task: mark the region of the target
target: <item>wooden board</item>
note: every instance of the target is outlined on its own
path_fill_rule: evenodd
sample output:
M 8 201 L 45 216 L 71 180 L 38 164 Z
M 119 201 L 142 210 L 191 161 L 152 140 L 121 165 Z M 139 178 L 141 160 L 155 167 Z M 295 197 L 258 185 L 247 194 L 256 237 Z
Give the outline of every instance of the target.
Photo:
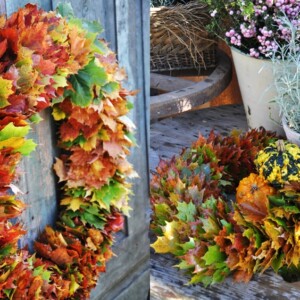
M 150 98 L 151 104 L 150 110 L 151 114 L 151 120 L 154 120 L 188 111 L 211 100 L 221 93 L 228 85 L 231 79 L 231 62 L 227 56 L 222 52 L 218 52 L 218 64 L 215 70 L 205 79 L 201 81 L 182 89 L 152 97 Z
M 151 249 L 151 300 L 209 300 L 213 299 L 224 300 L 238 300 L 242 299 L 253 300 L 296 300 L 300 299 L 300 282 L 294 283 L 287 283 L 282 278 L 271 271 L 261 275 L 257 275 L 247 284 L 239 284 L 235 283 L 229 278 L 224 283 L 215 285 L 207 288 L 200 284 L 188 286 L 189 277 L 173 266 L 179 262 L 173 256 L 157 254 Z M 160 158 L 169 159 L 174 155 L 178 155 L 183 147 L 189 147 L 192 142 L 196 140 L 200 133 L 207 136 L 212 129 L 224 135 L 229 133 L 233 129 L 247 130 L 247 125 L 243 105 L 228 105 L 224 106 L 183 113 L 175 117 L 161 120 L 151 124 L 150 170 L 154 172 Z M 155 237 L 151 234 L 151 242 L 155 242 Z
M 150 76 L 150 85 L 151 89 L 153 89 L 157 90 L 161 92 L 170 92 L 188 87 L 194 84 L 194 82 L 180 78 L 156 73 L 151 73 Z

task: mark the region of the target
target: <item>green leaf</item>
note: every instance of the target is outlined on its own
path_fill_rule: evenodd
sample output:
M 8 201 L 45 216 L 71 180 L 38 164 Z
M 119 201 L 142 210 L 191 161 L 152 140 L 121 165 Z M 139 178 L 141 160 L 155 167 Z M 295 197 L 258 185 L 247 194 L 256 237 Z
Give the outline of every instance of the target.
M 224 266 L 223 268 L 218 269 L 214 272 L 212 280 L 212 284 L 223 282 L 225 278 L 229 275 L 230 271 L 228 267 Z
M 69 81 L 73 87 L 74 91 L 70 90 L 66 90 L 64 94 L 65 97 L 70 97 L 71 101 L 76 105 L 83 107 L 84 107 L 88 106 L 91 102 L 93 98 L 92 92 L 92 88 L 90 84 L 90 79 L 88 74 L 84 72 L 80 71 L 79 70 L 78 74 L 72 75 L 70 76 Z
M 220 251 L 220 247 L 218 245 L 208 246 L 208 250 L 203 257 L 203 261 L 204 260 L 206 265 L 208 266 L 213 264 L 216 263 L 223 262 L 226 258 L 226 254 Z
M 193 269 L 195 267 L 192 265 L 188 264 L 186 260 L 182 260 L 179 264 L 173 266 L 183 270 L 189 269 Z
M 106 223 L 106 222 L 102 220 L 94 214 L 90 213 L 86 211 L 86 212 L 83 213 L 81 217 L 82 217 L 82 219 L 91 225 L 98 229 L 103 229 Z
M 191 239 L 187 242 L 183 244 L 178 244 L 178 246 L 180 246 L 183 250 L 185 254 L 188 250 L 196 248 L 195 247 L 195 242 L 193 238 L 189 238 Z
M 79 74 L 83 74 L 89 78 L 89 83 L 92 84 L 96 84 L 100 86 L 106 84 L 108 79 L 107 74 L 104 68 L 99 66 L 95 64 L 95 60 L 93 59 L 89 64 L 84 67 L 85 68 L 81 70 L 80 69 Z
M 189 168 L 185 167 L 181 170 L 181 172 L 182 176 L 188 178 L 192 176 L 192 172 Z
M 206 287 L 209 286 L 212 282 L 213 279 L 212 276 L 205 275 L 207 274 L 203 272 L 204 273 L 198 273 L 194 276 L 192 277 L 190 282 L 188 283 L 192 284 L 201 283 Z
M 120 86 L 119 83 L 115 82 L 110 82 L 106 84 L 102 87 L 102 92 L 103 90 L 106 94 L 110 95 L 108 94 L 112 94 L 117 91 L 118 91 Z
M 184 202 L 179 202 L 177 207 L 178 213 L 176 216 L 179 217 L 177 218 L 183 221 L 192 222 L 196 219 L 194 217 L 196 213 L 196 209 L 195 205 L 191 202 L 188 203 Z
M 4 289 L 3 292 L 4 290 L 4 294 L 9 298 L 7 299 L 11 299 L 12 295 L 13 297 L 13 291 L 14 293 L 15 289 Z
M 281 255 L 277 255 L 274 259 L 273 257 L 272 263 L 272 267 L 276 273 L 277 273 L 282 266 L 282 264 L 284 257 L 284 253 L 279 254 Z
M 280 196 L 276 195 L 274 196 L 268 196 L 269 199 L 271 204 L 275 205 L 276 206 L 282 206 L 286 204 L 286 202 L 283 196 Z
M 33 276 L 41 276 L 42 279 L 48 282 L 49 282 L 52 272 L 47 270 L 47 269 L 44 268 L 44 266 L 39 266 L 35 268 L 33 272 Z
M 92 48 L 91 50 L 96 53 L 103 54 L 107 53 L 108 52 L 108 48 L 106 44 L 98 39 L 95 39 L 94 44 L 93 42 Z
M 26 140 L 24 144 L 19 148 L 15 151 L 18 152 L 19 152 L 25 156 L 29 155 L 32 151 L 34 151 L 37 145 L 33 140 Z
M 0 132 L 0 141 L 2 141 L 8 139 L 12 137 L 24 137 L 29 133 L 30 127 L 29 125 L 25 126 L 21 126 L 17 127 L 11 122 L 12 123 L 8 123 Z
M 225 226 L 226 230 L 226 231 L 228 234 L 233 232 L 233 225 L 225 220 L 221 219 L 223 220 L 220 221 L 224 228 Z
M 14 247 L 10 244 L 9 244 L 1 248 L 0 249 L 0 257 L 2 256 L 6 256 L 10 254 L 13 248 Z
M 61 219 L 68 227 L 75 228 L 76 226 L 75 224 L 68 214 L 67 215 L 66 213 L 62 215 L 61 218 Z
M 127 101 L 126 106 L 127 109 L 130 110 L 134 108 L 134 104 L 131 102 Z
M 94 190 L 93 196 L 92 197 L 92 201 L 97 201 L 100 205 L 100 206 L 104 208 L 109 209 L 112 202 L 117 200 L 121 198 L 126 192 L 126 188 L 121 184 L 117 182 L 111 182 L 110 185 L 106 185 L 104 186 L 99 190 Z
M 136 146 L 137 145 L 137 141 L 135 137 L 134 133 L 130 132 L 126 132 L 128 133 L 125 133 L 126 137 L 132 142 L 133 146 Z
M 70 3 L 59 3 L 59 4 L 56 9 L 57 12 L 63 17 L 73 17 L 74 15 L 72 7 Z
M 97 33 L 100 34 L 103 30 L 103 28 L 99 22 L 95 21 L 90 21 L 84 20 L 83 24 L 83 28 L 89 32 L 93 33 Z
M 29 119 L 30 121 L 36 124 L 40 123 L 43 119 L 42 118 L 37 112 L 36 114 L 32 115 Z
M 72 84 L 74 91 L 70 90 L 66 91 L 64 97 L 70 97 L 73 103 L 82 107 L 85 107 L 91 103 L 93 99 L 92 86 L 95 84 L 102 86 L 107 82 L 107 75 L 105 71 L 102 67 L 96 65 L 93 59 L 85 68 L 79 71 L 78 74 L 72 75 L 70 76 L 69 81 Z M 106 83 L 105 87 L 108 85 Z
M 219 225 L 215 219 L 213 217 L 209 216 L 208 218 L 200 218 L 203 224 L 202 228 L 203 228 L 205 232 L 206 233 L 202 235 L 207 239 L 212 239 L 218 234 L 221 229 L 219 226 Z

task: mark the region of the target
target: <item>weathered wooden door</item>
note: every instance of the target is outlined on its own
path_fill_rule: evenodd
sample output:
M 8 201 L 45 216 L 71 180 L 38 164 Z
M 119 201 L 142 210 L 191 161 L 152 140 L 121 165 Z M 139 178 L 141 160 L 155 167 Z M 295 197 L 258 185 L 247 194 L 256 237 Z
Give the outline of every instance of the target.
M 53 10 L 59 2 L 71 2 L 76 16 L 88 19 L 100 21 L 104 28 L 103 37 L 109 42 L 110 46 L 117 54 L 120 65 L 126 69 L 128 76 L 127 88 L 140 91 L 135 100 L 135 108 L 132 112 L 131 119 L 135 122 L 137 129 L 136 137 L 138 145 L 132 152 L 131 160 L 140 176 L 134 183 L 134 195 L 131 201 L 132 213 L 127 222 L 126 230 L 117 236 L 114 251 L 116 255 L 108 264 L 107 273 L 101 276 L 99 284 L 92 294 L 92 299 L 113 300 L 117 299 L 140 300 L 147 299 L 149 291 L 149 250 L 147 209 L 148 205 L 148 167 L 149 121 L 149 65 L 149 1 L 139 0 L 74 0 L 70 1 L 44 0 L 34 1 L 30 3 L 36 3 L 45 10 Z M 31 132 L 31 136 L 39 145 L 38 149 L 29 159 L 25 160 L 22 168 L 27 171 L 21 180 L 22 188 L 28 194 L 24 200 L 29 206 L 22 218 L 28 231 L 27 236 L 20 242 L 21 246 L 30 243 L 47 224 L 53 224 L 56 213 L 56 190 L 52 170 L 52 162 L 51 157 L 55 156 L 55 142 L 51 122 L 45 112 L 43 122 Z M 9 15 L 29 2 L 25 0 L 0 0 L 0 11 Z

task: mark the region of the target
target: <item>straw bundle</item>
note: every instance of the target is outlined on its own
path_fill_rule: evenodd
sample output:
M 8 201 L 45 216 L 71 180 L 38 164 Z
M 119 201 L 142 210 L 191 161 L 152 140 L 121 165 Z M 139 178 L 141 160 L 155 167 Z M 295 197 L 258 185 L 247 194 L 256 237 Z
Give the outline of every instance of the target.
M 191 2 L 187 4 L 156 8 L 151 9 L 150 23 L 151 33 L 150 39 L 151 59 L 151 71 L 156 71 L 180 69 L 195 68 L 207 68 L 214 67 L 216 63 L 216 41 L 210 36 L 205 27 L 210 21 L 210 16 L 206 5 L 198 2 Z

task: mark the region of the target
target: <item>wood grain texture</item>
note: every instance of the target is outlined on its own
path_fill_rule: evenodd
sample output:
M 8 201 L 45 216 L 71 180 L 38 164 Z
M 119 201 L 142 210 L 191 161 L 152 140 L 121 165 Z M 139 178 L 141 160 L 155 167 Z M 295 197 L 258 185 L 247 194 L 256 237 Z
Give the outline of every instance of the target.
M 150 110 L 151 116 L 151 120 L 155 120 L 163 117 L 167 117 L 176 114 L 191 110 L 194 108 L 211 100 L 222 92 L 228 85 L 231 79 L 231 63 L 228 57 L 223 53 L 219 51 L 218 60 L 218 64 L 215 70 L 205 79 L 190 86 L 173 92 L 151 97 L 151 105 Z
M 178 262 L 173 256 L 157 254 L 151 249 L 151 300 L 237 300 L 241 299 L 254 300 L 296 300 L 300 299 L 300 282 L 294 283 L 287 283 L 282 278 L 271 271 L 261 275 L 257 275 L 247 284 L 241 284 L 235 283 L 229 278 L 224 283 L 205 288 L 201 284 L 193 285 L 187 285 L 189 278 L 181 271 L 174 267 Z M 241 105 L 228 105 L 184 113 L 175 117 L 162 120 L 151 124 L 150 169 L 154 173 L 160 158 L 168 159 L 180 153 L 182 149 L 190 146 L 192 142 L 196 140 L 200 133 L 206 137 L 212 129 L 226 136 L 233 129 L 247 130 L 247 124 L 243 106 Z M 151 234 L 151 242 L 155 242 L 155 237 Z
M 151 89 L 160 90 L 158 91 L 165 92 L 169 92 L 177 90 L 191 86 L 193 83 L 192 81 L 183 79 L 181 78 L 164 75 L 156 73 L 151 73 L 150 76 L 150 85 Z
M 74 12 L 77 17 L 100 22 L 103 28 L 103 32 L 100 36 L 108 42 L 111 49 L 115 51 L 117 50 L 116 45 L 117 38 L 116 31 L 116 18 L 115 14 L 116 10 L 115 8 L 116 2 L 111 0 L 110 1 L 96 0 L 52 0 L 54 10 L 59 3 L 71 3 Z
M 28 3 L 37 4 L 39 7 L 44 9 L 45 10 L 51 10 L 52 8 L 52 4 L 51 0 L 34 0 L 30 1 L 26 0 L 7 0 L 6 3 L 6 7 L 7 15 L 9 16 L 19 8 L 23 7 Z
M 50 108 L 40 114 L 44 120 L 40 124 L 32 126 L 32 130 L 29 136 L 31 138 L 37 143 L 37 149 L 29 157 L 25 157 L 22 162 L 21 169 L 23 174 L 20 178 L 20 188 L 25 193 L 22 198 L 23 200 L 28 206 L 21 216 L 21 220 L 27 230 L 27 234 L 21 239 L 20 244 L 21 248 L 28 244 L 31 250 L 32 248 L 32 243 L 47 224 L 53 225 L 55 223 L 57 211 L 57 207 L 56 178 L 53 171 L 53 165 L 55 156 L 57 156 L 56 139 L 53 128 L 52 120 L 50 114 Z
M 6 0 L 0 0 L 0 15 L 6 15 Z

